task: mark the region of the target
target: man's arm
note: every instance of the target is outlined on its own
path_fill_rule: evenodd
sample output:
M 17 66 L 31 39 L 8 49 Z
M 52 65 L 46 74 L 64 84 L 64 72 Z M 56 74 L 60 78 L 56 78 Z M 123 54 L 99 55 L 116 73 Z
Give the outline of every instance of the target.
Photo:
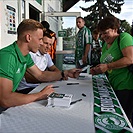
M 41 82 L 46 82 L 57 81 L 61 79 L 62 77 L 62 75 L 60 71 L 53 72 L 51 71 L 42 71 L 35 65 L 33 65 L 33 66 L 27 69 L 27 72 L 32 75 L 33 75 L 34 78 Z M 32 82 L 28 80 L 30 79 L 26 78 L 28 83 L 29 82 Z M 36 82 L 35 80 L 34 82 Z
M 54 71 L 61 71 L 54 65 L 52 65 L 52 66 L 48 68 L 48 70 L 56 72 Z
M 26 71 L 25 76 L 24 76 L 26 80 L 27 83 L 42 83 L 37 79 L 33 76 L 33 75 Z
M 0 106 L 7 108 L 10 107 L 17 106 L 25 104 L 27 104 L 34 101 L 39 100 L 46 98 L 47 98 L 47 96 L 53 92 L 54 92 L 54 90 L 51 85 L 46 87 L 40 92 L 32 94 L 23 94 L 15 92 L 12 92 L 13 87 L 13 83 L 12 80 L 8 80 L 10 79 L 0 77 Z
M 91 45 L 90 44 L 86 44 L 85 51 L 83 58 L 84 59 L 82 59 L 84 64 L 88 63 L 87 62 L 88 54 L 90 50 Z
M 25 78 L 28 83 L 39 83 L 42 81 L 40 81 L 31 74 L 28 72 L 25 73 Z M 51 77 L 52 76 L 54 76 L 50 74 L 52 73 L 46 73 L 46 71 L 44 72 L 47 74 L 45 78 L 46 78 L 44 82 L 48 82 L 46 81 L 50 80 L 50 76 L 51 78 L 52 78 L 51 81 L 54 80 L 56 80 L 56 76 L 55 78 L 53 77 Z M 59 69 L 54 65 L 50 67 L 49 66 L 49 70 L 52 72 L 59 72 L 61 73 Z M 60 80 L 58 77 L 57 80 Z M 54 73 L 54 74 L 55 74 L 56 73 Z
M 41 82 L 46 82 L 57 81 L 65 77 L 66 80 L 67 77 L 76 78 L 78 76 L 81 71 L 80 69 L 76 69 L 76 68 L 68 70 L 65 70 L 63 74 L 62 73 L 61 71 L 52 72 L 50 71 L 42 71 L 35 65 L 34 65 L 26 70 L 28 71 L 28 72 Z

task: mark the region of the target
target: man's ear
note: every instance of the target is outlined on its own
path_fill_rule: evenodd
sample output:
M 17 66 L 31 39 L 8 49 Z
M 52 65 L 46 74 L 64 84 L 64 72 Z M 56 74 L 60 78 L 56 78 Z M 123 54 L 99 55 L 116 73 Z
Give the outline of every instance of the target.
M 31 38 L 30 34 L 26 34 L 25 36 L 25 40 L 28 42 L 30 42 Z

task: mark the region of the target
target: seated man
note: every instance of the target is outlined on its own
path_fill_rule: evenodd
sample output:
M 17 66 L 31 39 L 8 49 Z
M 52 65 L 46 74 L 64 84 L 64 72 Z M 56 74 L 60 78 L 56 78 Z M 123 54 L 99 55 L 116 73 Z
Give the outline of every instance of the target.
M 26 71 L 30 74 L 32 75 L 41 82 L 57 80 L 59 80 L 63 78 L 67 78 L 68 76 L 72 78 L 76 78 L 82 70 L 78 69 L 72 69 L 67 71 L 61 72 L 60 71 L 56 72 L 42 71 L 35 65 L 29 54 L 30 51 L 34 53 L 36 53 L 41 45 L 43 45 L 43 27 L 41 23 L 35 20 L 31 19 L 24 19 L 19 25 L 17 29 L 17 41 L 10 45 L 1 49 L 0 52 L 0 106 L 6 108 L 30 103 L 34 101 L 45 99 L 47 98 L 47 96 L 54 92 L 54 90 L 51 85 L 46 86 L 46 87 L 39 92 L 32 94 L 23 94 L 16 92 L 15 92 Z M 51 75 L 52 76 L 48 77 L 47 77 L 50 73 Z
M 50 49 L 52 45 L 52 38 L 50 34 L 44 31 L 43 36 L 43 45 L 40 46 L 38 51 L 36 53 L 30 52 L 31 58 L 32 58 L 34 62 L 41 71 L 45 71 L 47 69 L 50 71 L 56 72 L 60 71 L 54 64 L 52 61 L 52 60 L 48 52 Z M 36 87 L 40 81 L 27 72 L 26 71 L 25 76 L 21 81 L 17 89 L 17 92 L 24 93 L 24 94 L 28 93 Z M 52 76 L 48 74 L 47 77 Z
M 51 47 L 48 52 L 50 54 L 51 58 L 55 65 L 56 61 L 56 50 L 57 40 L 56 33 L 54 31 L 50 30 L 50 24 L 46 21 L 42 21 L 41 23 L 43 26 L 45 31 L 47 31 L 52 37 L 53 43 Z

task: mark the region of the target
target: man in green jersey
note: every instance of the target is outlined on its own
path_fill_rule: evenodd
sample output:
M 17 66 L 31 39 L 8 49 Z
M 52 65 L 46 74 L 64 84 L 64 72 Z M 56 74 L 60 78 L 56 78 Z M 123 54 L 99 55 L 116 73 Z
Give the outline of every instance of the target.
M 91 50 L 92 38 L 91 31 L 85 26 L 85 22 L 83 18 L 81 17 L 77 17 L 76 22 L 76 24 L 79 29 L 79 30 L 76 36 L 76 44 L 75 57 L 76 67 L 79 68 L 83 65 L 90 64 L 91 64 L 90 56 L 91 54 Z
M 29 54 L 30 51 L 36 53 L 41 45 L 43 45 L 43 27 L 41 23 L 37 21 L 30 19 L 24 19 L 19 25 L 17 29 L 17 41 L 16 41 L 12 44 L 0 50 L 0 106 L 5 108 L 26 104 L 34 101 L 43 99 L 47 98 L 47 96 L 53 92 L 54 92 L 54 90 L 51 85 L 47 86 L 41 91 L 37 93 L 33 94 L 22 94 L 15 92 L 17 88 L 19 83 L 23 77 L 26 71 L 31 74 L 37 79 L 41 82 L 44 82 L 46 77 L 48 74 L 46 73 L 48 73 L 54 76 L 51 76 L 47 77 L 48 80 L 51 81 L 51 77 L 53 81 L 55 77 L 55 80 L 69 77 L 75 78 L 74 77 L 78 76 L 79 70 L 77 69 L 73 69 L 63 72 L 49 72 L 41 71 L 34 63 Z

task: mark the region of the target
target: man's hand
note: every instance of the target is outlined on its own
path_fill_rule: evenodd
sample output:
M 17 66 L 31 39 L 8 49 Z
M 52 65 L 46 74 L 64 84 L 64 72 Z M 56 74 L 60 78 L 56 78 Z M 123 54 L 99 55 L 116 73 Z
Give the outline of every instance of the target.
M 83 56 L 82 58 L 83 64 L 86 64 L 87 62 L 87 56 Z
M 40 91 L 40 98 L 39 96 L 38 100 L 47 99 L 48 95 L 49 95 L 54 92 L 54 89 L 51 87 L 54 85 L 49 85 L 47 86 L 43 89 Z
M 74 69 L 65 70 L 64 73 L 65 79 L 68 79 L 68 77 L 73 78 L 77 78 L 82 71 L 82 69 L 72 68 Z

